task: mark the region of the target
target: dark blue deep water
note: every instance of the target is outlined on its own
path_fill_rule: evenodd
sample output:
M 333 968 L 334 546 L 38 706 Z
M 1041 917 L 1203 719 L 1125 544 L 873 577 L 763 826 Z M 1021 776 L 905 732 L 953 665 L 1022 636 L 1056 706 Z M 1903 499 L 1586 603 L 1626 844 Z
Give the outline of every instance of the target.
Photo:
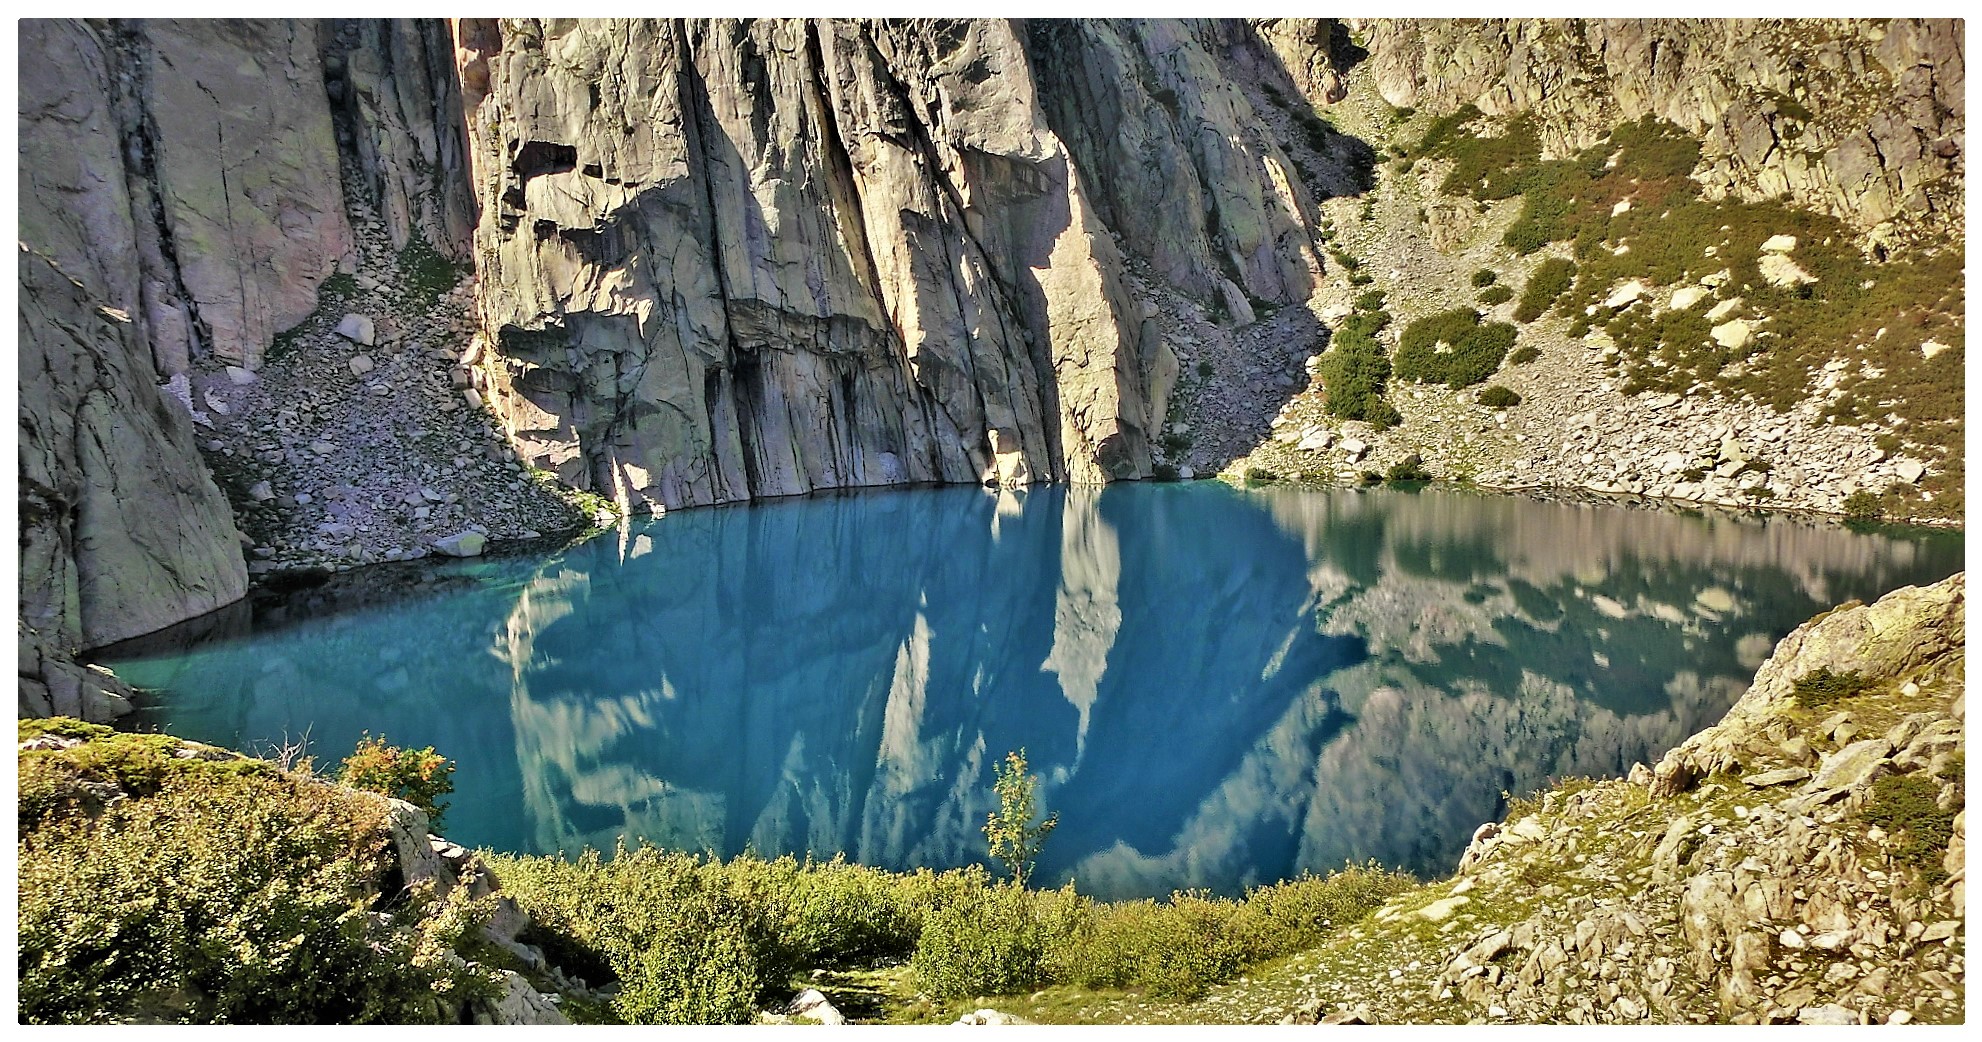
M 1023 746 L 1061 823 L 1046 847 L 1041 882 L 1068 878 L 1101 897 L 1155 895 L 1186 886 L 1225 890 L 1370 858 L 1423 873 L 1447 873 L 1473 827 L 1501 812 L 1502 792 L 1524 793 L 1565 775 L 1618 775 L 1720 717 L 1780 636 L 1827 606 L 1945 577 L 1961 567 L 1962 536 L 1928 532 L 1864 534 L 1799 521 L 1695 515 L 1449 492 L 1241 490 L 1203 482 L 996 494 L 962 487 L 823 497 L 686 512 L 627 526 L 544 556 L 483 559 L 387 573 L 386 591 L 333 587 L 226 614 L 110 658 L 120 675 L 159 694 L 153 721 L 186 737 L 252 750 L 307 735 L 319 762 L 336 763 L 367 729 L 402 745 L 434 745 L 460 763 L 445 831 L 461 843 L 536 853 L 612 847 L 618 837 L 695 850 L 815 853 L 896 868 L 981 861 L 993 762 Z

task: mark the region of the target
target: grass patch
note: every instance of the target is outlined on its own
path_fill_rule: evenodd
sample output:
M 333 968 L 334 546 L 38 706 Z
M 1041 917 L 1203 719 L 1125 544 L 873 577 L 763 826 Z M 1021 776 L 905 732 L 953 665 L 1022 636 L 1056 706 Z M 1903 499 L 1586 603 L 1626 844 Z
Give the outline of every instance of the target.
M 1483 305 L 1491 307 L 1503 303 L 1513 298 L 1513 291 L 1505 285 L 1492 285 L 1479 294 L 1477 300 Z
M 1519 394 L 1504 386 L 1495 384 L 1482 389 L 1478 394 L 1476 399 L 1480 405 L 1492 409 L 1506 409 L 1520 405 L 1523 400 Z
M 414 236 L 398 254 L 397 263 L 402 289 L 409 298 L 422 307 L 432 307 L 444 294 L 453 290 L 463 276 L 472 270 L 472 265 L 454 262 L 443 256 L 422 237 Z

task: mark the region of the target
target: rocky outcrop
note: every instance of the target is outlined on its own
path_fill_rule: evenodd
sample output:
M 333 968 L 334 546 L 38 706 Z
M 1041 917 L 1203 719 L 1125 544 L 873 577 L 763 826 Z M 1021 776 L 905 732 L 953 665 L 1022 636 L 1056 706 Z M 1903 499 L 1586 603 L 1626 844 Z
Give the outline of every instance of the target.
M 432 21 L 371 20 L 330 23 L 309 19 L 221 20 L 118 19 L 101 21 L 41 20 L 22 28 L 20 117 L 23 237 L 132 319 L 166 377 L 184 371 L 201 358 L 256 369 L 274 338 L 314 312 L 321 283 L 355 263 L 354 238 L 339 173 L 347 161 L 377 201 L 396 248 L 423 239 L 441 255 L 465 260 L 473 217 L 463 158 L 459 100 L 445 28 Z
M 1959 238 L 1963 217 L 1964 59 L 1960 22 L 1946 19 L 1753 19 L 1425 20 L 1351 19 L 1347 23 L 1361 38 L 1384 98 L 1392 104 L 1445 113 L 1471 103 L 1490 115 L 1533 114 L 1545 147 L 1560 155 L 1585 147 L 1618 123 L 1654 115 L 1703 139 L 1703 164 L 1695 174 L 1712 191 L 1759 199 L 1790 195 L 1797 203 L 1835 214 L 1879 241 L 1916 227 Z
M 20 709 L 24 715 L 70 714 L 103 720 L 129 708 L 115 680 L 73 664 L 67 656 L 79 649 L 140 634 L 215 608 L 241 596 L 247 581 L 238 535 L 226 502 L 198 459 L 191 425 L 182 408 L 162 395 L 134 325 L 41 255 L 23 249 L 19 255 L 21 609 Z
M 136 320 L 163 373 L 171 376 L 203 356 L 254 368 L 274 336 L 316 309 L 315 289 L 349 251 L 351 238 L 338 185 L 338 153 L 324 90 L 316 22 L 300 20 L 178 22 L 145 20 L 104 23 L 44 21 L 22 31 L 21 119 L 23 196 L 46 208 L 30 221 L 24 210 L 22 234 Z
M 1588 1022 L 1697 1021 L 1851 1023 L 1960 1019 L 1959 1000 L 1941 989 L 1961 978 L 1960 924 L 1964 914 L 1962 782 L 1965 576 L 1959 574 L 1932 586 L 1900 588 L 1872 605 L 1847 604 L 1786 636 L 1728 715 L 1629 780 L 1575 793 L 1551 793 L 1535 814 L 1483 835 L 1469 850 L 1452 893 L 1492 902 L 1490 891 L 1513 880 L 1560 879 L 1522 920 L 1472 927 L 1448 953 L 1438 980 L 1468 1003 L 1500 1009 L 1500 1017 Z M 1797 681 L 1821 670 L 1867 678 L 1866 690 L 1824 707 L 1798 699 Z M 1915 782 L 1925 798 L 1898 813 L 1895 790 L 1873 783 L 1888 776 Z M 1624 839 L 1597 841 L 1589 830 L 1616 829 L 1619 816 L 1631 822 Z M 1584 880 L 1610 884 L 1611 893 L 1584 890 Z M 1938 841 L 1927 819 L 1942 814 Z M 1567 874 L 1541 866 L 1575 863 Z
M 1126 253 L 1149 257 L 1164 279 L 1194 293 L 1285 302 L 1303 299 L 1315 266 L 1302 192 L 1276 149 L 1249 130 L 1247 101 L 1216 75 L 1218 29 L 1166 23 L 1093 23 L 1030 35 L 1010 22 L 462 22 L 456 28 L 481 219 L 476 239 L 489 344 L 478 378 L 529 459 L 635 508 L 666 508 L 836 487 L 921 481 L 1097 481 L 1142 476 L 1175 362 L 1126 276 Z

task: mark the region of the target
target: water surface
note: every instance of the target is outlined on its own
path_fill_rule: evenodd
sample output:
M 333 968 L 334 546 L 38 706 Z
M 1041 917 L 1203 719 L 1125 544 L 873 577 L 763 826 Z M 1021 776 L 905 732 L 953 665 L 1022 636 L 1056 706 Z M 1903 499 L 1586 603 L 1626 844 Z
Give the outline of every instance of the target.
M 445 831 L 459 842 L 535 853 L 608 848 L 622 835 L 674 848 L 846 855 L 891 869 L 981 861 L 993 763 L 1023 746 L 1061 823 L 1047 845 L 1040 877 L 1113 898 L 1201 886 L 1222 891 L 1369 858 L 1422 873 L 1445 874 L 1475 826 L 1500 814 L 1503 793 L 1525 793 L 1565 775 L 1618 775 L 1720 717 L 1780 636 L 1827 606 L 1945 577 L 1962 566 L 1958 533 L 1863 533 L 1788 519 L 1696 515 L 1450 492 L 1244 490 L 1203 482 L 995 494 L 966 487 L 830 496 L 686 512 L 627 526 L 550 555 L 447 562 L 384 602 L 313 612 L 301 601 L 224 621 L 187 646 L 118 652 L 116 671 L 159 694 L 158 723 L 183 736 L 245 749 L 307 734 L 320 761 L 335 762 L 366 729 L 402 745 L 433 745 L 460 762 Z

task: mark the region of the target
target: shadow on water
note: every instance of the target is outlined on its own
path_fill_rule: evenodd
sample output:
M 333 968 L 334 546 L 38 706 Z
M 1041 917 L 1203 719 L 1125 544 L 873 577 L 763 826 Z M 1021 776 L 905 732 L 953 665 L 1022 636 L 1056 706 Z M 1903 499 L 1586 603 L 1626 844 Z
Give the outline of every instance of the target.
M 1191 885 L 1224 891 L 1363 858 L 1440 874 L 1502 799 L 1567 775 L 1612 775 L 1659 753 L 1724 712 L 1777 638 L 1827 605 L 1949 575 L 1960 566 L 1961 536 L 1942 533 L 1864 534 L 1792 521 L 1699 517 L 1453 493 L 1243 491 L 1203 482 L 1003 493 L 961 487 L 818 497 L 672 514 L 548 555 L 451 564 L 444 579 L 327 614 L 287 612 L 281 625 L 237 624 L 179 649 L 156 646 L 112 658 L 121 676 L 162 693 L 161 722 L 185 736 L 244 748 L 309 732 L 320 760 L 335 761 L 365 730 L 444 751 L 461 763 L 448 831 L 459 841 L 542 853 L 611 846 L 620 835 L 684 849 L 834 854 L 893 868 L 981 861 L 993 762 L 1025 746 L 1047 805 L 1063 815 L 1041 865 L 1043 880 L 1075 878 L 1087 893 L 1148 896 Z

